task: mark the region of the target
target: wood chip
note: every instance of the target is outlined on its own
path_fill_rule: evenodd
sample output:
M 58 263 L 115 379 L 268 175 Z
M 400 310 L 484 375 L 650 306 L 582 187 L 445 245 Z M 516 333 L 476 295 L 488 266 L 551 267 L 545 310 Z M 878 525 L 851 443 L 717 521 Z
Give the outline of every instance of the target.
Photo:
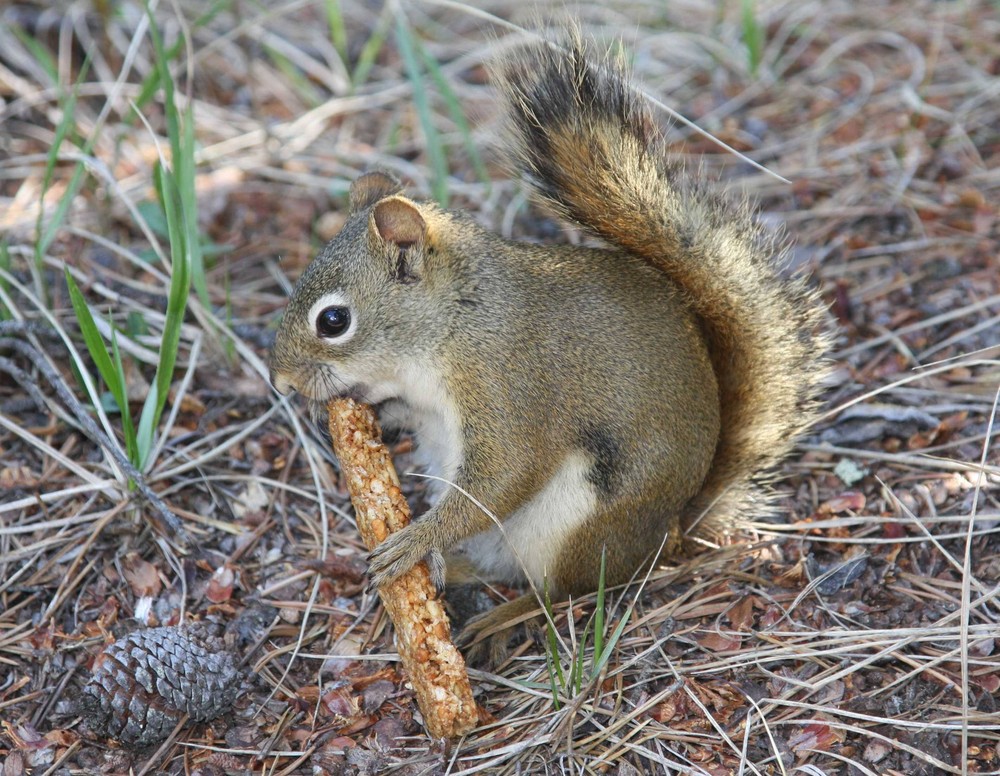
M 432 584 L 426 564 L 422 562 L 378 592 L 396 631 L 397 648 L 405 671 L 412 685 L 428 731 L 435 738 L 453 738 L 466 734 L 477 725 L 478 715 L 463 657 L 451 640 L 448 618 Z M 389 453 L 382 441 L 372 407 L 344 398 L 328 403 L 330 432 L 334 451 L 340 462 L 354 506 L 360 535 L 369 549 L 373 549 L 389 535 L 410 523 L 410 512 Z

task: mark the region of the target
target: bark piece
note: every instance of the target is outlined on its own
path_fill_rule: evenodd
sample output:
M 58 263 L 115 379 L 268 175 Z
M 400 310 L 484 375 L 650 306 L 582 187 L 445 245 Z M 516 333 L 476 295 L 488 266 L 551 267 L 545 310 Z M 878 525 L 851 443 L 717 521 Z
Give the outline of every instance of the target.
M 397 647 L 405 671 L 412 685 L 429 733 L 434 737 L 452 738 L 466 734 L 477 725 L 478 715 L 463 658 L 451 639 L 448 618 L 432 584 L 426 564 L 422 561 L 400 578 L 379 590 L 379 595 L 396 631 Z M 380 431 L 372 408 L 349 399 L 339 399 L 329 402 L 329 425 L 334 451 L 340 462 L 354 506 L 360 535 L 370 550 L 410 522 L 410 512 L 389 453 L 380 438 Z

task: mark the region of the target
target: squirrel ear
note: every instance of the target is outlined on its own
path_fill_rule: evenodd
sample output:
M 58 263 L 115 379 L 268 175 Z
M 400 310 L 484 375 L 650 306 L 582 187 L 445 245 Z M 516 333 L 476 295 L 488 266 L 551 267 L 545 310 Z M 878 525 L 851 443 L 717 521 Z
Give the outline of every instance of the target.
M 352 182 L 349 195 L 350 212 L 354 212 L 402 191 L 402 187 L 400 183 L 395 177 L 388 173 L 380 171 L 373 171 L 360 176 Z
M 404 197 L 392 196 L 378 202 L 373 209 L 369 226 L 369 233 L 377 233 L 379 239 L 384 243 L 390 243 L 396 247 L 397 251 L 389 272 L 394 279 L 404 283 L 413 283 L 419 279 L 422 259 L 417 253 L 409 250 L 414 244 L 425 241 L 427 230 L 426 222 L 415 205 Z
M 407 249 L 422 239 L 426 233 L 426 222 L 414 204 L 403 197 L 393 196 L 379 202 L 374 209 L 372 215 L 374 226 L 381 238 L 385 241 L 394 243 L 401 249 Z

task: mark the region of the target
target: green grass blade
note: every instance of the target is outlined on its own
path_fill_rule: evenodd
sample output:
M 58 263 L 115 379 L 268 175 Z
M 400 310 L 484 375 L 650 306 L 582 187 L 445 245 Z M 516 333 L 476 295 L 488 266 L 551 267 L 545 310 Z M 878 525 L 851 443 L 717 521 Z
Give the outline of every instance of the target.
M 461 104 L 444 75 L 438 63 L 417 40 L 417 47 L 427 71 L 431 76 L 441 95 L 452 119 L 458 128 L 463 139 L 463 143 L 477 177 L 482 182 L 487 183 L 491 179 L 472 136 L 472 131 L 462 108 Z
M 46 158 L 46 165 L 42 181 L 41 189 L 43 196 L 51 185 L 54 174 L 55 167 L 58 161 L 58 154 L 74 122 L 77 99 L 77 90 L 73 89 L 66 97 L 62 106 L 62 118 L 55 128 L 54 137 Z M 42 201 L 40 202 L 37 226 L 37 232 L 41 234 L 41 224 L 44 210 Z
M 391 17 L 388 4 L 386 4 L 373 32 L 363 46 L 351 78 L 352 84 L 356 87 L 365 81 L 373 66 L 377 57 L 383 46 L 388 35 Z
M 546 663 L 550 682 L 554 709 L 559 710 L 561 706 L 559 695 L 565 688 L 565 680 L 561 665 L 558 641 L 554 626 L 551 600 L 548 591 L 548 582 L 545 578 L 543 589 L 543 603 L 546 614 L 546 631 L 547 635 L 546 654 Z
M 97 368 L 100 375 L 117 401 L 124 395 L 124 385 L 119 380 L 118 372 L 101 336 L 93 316 L 83 296 L 68 270 L 64 269 L 65 276 L 72 306 L 86 346 Z
M 47 294 L 42 281 L 42 273 L 45 254 L 66 217 L 70 205 L 78 192 L 83 179 L 84 167 L 78 162 L 69 183 L 58 204 L 55 212 L 47 225 L 43 225 L 45 196 L 51 185 L 60 150 L 71 130 L 75 125 L 75 111 L 79 87 L 89 70 L 90 58 L 89 53 L 84 61 L 78 78 L 73 88 L 63 100 L 61 120 L 55 129 L 55 134 L 47 155 L 39 200 L 39 208 L 36 224 L 36 237 L 34 249 L 34 262 L 35 282 L 40 298 L 47 299 Z M 89 154 L 97 137 L 91 137 L 84 146 L 83 155 Z
M 188 267 L 184 261 L 174 263 L 161 348 L 161 358 L 157 369 L 156 380 L 160 393 L 160 410 L 165 401 L 167 392 L 172 380 L 172 375 L 179 345 L 181 329 L 187 305 L 187 301 L 192 278 Z
M 131 463 L 138 466 L 140 461 L 140 457 L 136 432 L 132 419 L 127 394 L 127 383 L 119 348 L 115 329 L 112 324 L 111 333 L 112 356 L 119 383 L 122 387 L 122 398 L 115 397 L 121 411 L 123 435 L 126 443 L 126 453 Z
M 263 45 L 263 51 L 275 66 L 278 71 L 286 78 L 304 104 L 311 108 L 323 103 L 323 98 L 319 90 L 314 87 L 308 76 L 283 53 L 267 45 Z
M 216 0 L 211 6 L 199 16 L 195 20 L 190 26 L 192 31 L 205 27 L 221 13 L 225 11 L 232 10 L 235 4 L 234 0 Z
M 348 62 L 348 42 L 347 33 L 339 0 L 325 0 L 324 5 L 327 18 L 331 41 L 345 66 Z
M 635 605 L 630 604 L 627 608 L 615 629 L 605 642 L 604 636 L 605 624 L 605 598 L 606 580 L 605 576 L 606 564 L 606 546 L 602 551 L 601 563 L 595 613 L 595 634 L 594 663 L 591 676 L 595 679 L 607 664 L 619 641 Z
M 139 113 L 153 98 L 160 87 L 163 76 L 160 69 L 159 60 L 155 59 L 152 67 L 141 83 L 139 93 L 132 103 L 128 112 L 123 120 L 126 124 L 133 125 L 140 121 Z M 181 37 L 165 52 L 165 58 L 168 63 L 176 60 L 182 50 L 184 41 Z
M 150 23 L 150 35 L 153 45 L 155 66 L 158 76 L 157 84 L 163 93 L 165 119 L 171 152 L 171 170 L 158 163 L 154 167 L 153 182 L 163 214 L 161 227 L 165 227 L 172 257 L 170 286 L 165 320 L 160 346 L 160 356 L 154 379 L 143 405 L 137 430 L 138 466 L 142 471 L 148 469 L 156 431 L 167 399 L 179 348 L 180 336 L 192 284 L 196 287 L 206 307 L 210 304 L 198 231 L 198 213 L 195 192 L 194 125 L 192 108 L 190 102 L 183 113 L 178 110 L 175 98 L 175 88 L 169 65 L 175 53 L 173 49 L 168 53 L 164 48 L 162 37 L 147 2 L 146 10 Z
M 142 82 L 138 96 L 133 100 L 128 113 L 123 122 L 133 126 L 140 120 L 139 115 L 140 111 L 147 105 L 159 89 L 161 76 L 158 68 L 155 64 Z
M 565 689 L 566 685 L 565 678 L 561 665 L 557 635 L 553 623 L 554 622 L 552 605 L 548 590 L 547 579 L 544 588 L 544 607 L 546 612 L 547 646 L 547 654 L 551 659 L 554 671 L 557 678 L 559 688 Z
M 1 297 L 5 296 L 9 288 L 9 283 L 5 275 L 10 275 L 11 267 L 11 258 L 9 248 L 7 234 L 0 241 L 0 268 L 3 272 L 0 276 L 0 291 L 4 292 Z M 13 313 L 0 298 L 0 321 L 4 321 L 13 319 Z
M 434 126 L 429 97 L 424 85 L 424 79 L 416 53 L 414 39 L 404 17 L 401 13 L 397 15 L 396 34 L 397 43 L 413 92 L 413 100 L 424 135 L 426 150 L 432 174 L 431 184 L 433 196 L 442 207 L 448 207 L 448 169 L 447 160 L 440 134 Z
M 211 309 L 211 301 L 208 291 L 204 259 L 198 224 L 198 211 L 195 181 L 195 149 L 193 113 L 190 104 L 184 113 L 182 140 L 174 164 L 185 237 L 184 244 L 188 255 L 187 272 L 200 300 L 206 309 Z M 187 303 L 185 294 L 185 307 Z
M 98 371 L 115 400 L 121 413 L 126 444 L 126 450 L 132 463 L 137 464 L 135 440 L 127 398 L 126 385 L 116 339 L 112 333 L 113 354 L 109 352 L 83 296 L 68 270 L 64 269 L 65 276 L 72 306 L 85 344 Z
M 603 650 L 604 642 L 605 610 L 605 582 L 606 560 L 606 545 L 602 550 L 595 610 L 594 619 L 594 654 L 596 660 Z
M 158 409 L 162 406 L 160 400 L 161 395 L 157 384 L 155 381 L 150 388 L 141 410 L 138 428 L 136 435 L 137 453 L 138 457 L 137 468 L 143 471 L 149 461 L 149 456 L 154 446 L 155 431 L 158 424 Z
M 58 66 L 56 60 L 45 46 L 33 36 L 16 24 L 7 27 L 29 51 L 34 60 L 41 66 L 52 84 L 59 83 Z
M 160 358 L 153 383 L 145 401 L 140 418 L 138 433 L 140 452 L 140 469 L 144 469 L 149 462 L 147 457 L 153 446 L 153 437 L 167 399 L 178 351 L 181 330 L 186 310 L 191 281 L 188 261 L 184 259 L 186 236 L 178 209 L 179 195 L 174 177 L 158 163 L 154 169 L 154 185 L 165 212 L 170 244 L 175 257 L 172 267 L 170 288 L 166 316 L 160 349 Z
M 149 18 L 149 30 L 154 52 L 154 62 L 159 80 L 159 85 L 164 94 L 164 112 L 172 154 L 176 154 L 180 145 L 180 134 L 178 116 L 176 109 L 174 84 L 169 69 L 170 58 L 165 51 L 161 34 L 155 20 L 152 10 L 147 1 L 146 6 L 146 12 Z
M 139 203 L 136 208 L 152 232 L 159 237 L 164 238 L 169 238 L 169 231 L 165 213 L 163 207 L 157 202 L 147 200 Z
M 616 647 L 626 626 L 632 611 L 631 605 L 626 611 L 617 626 L 608 639 L 600 655 L 595 652 L 596 661 L 593 668 L 593 676 L 597 676 L 608 662 Z
M 67 215 L 69 208 L 76 196 L 82 183 L 85 170 L 83 163 L 77 163 L 75 167 L 69 183 L 57 206 L 52 218 L 46 226 L 39 240 L 36 241 L 36 265 L 40 271 L 46 253 Z M 85 153 L 89 153 L 92 146 L 88 143 Z
M 171 251 L 175 264 L 180 260 L 185 261 L 194 286 L 203 305 L 210 310 L 211 304 L 207 288 L 203 256 L 200 247 L 197 219 L 198 214 L 195 190 L 194 135 L 193 111 L 190 102 L 184 112 L 183 122 L 175 100 L 175 87 L 170 73 L 168 56 L 164 49 L 161 35 L 152 13 L 147 4 L 147 11 L 150 21 L 150 35 L 153 43 L 155 63 L 160 74 L 160 83 L 164 97 L 164 111 L 172 155 L 171 162 L 178 202 L 173 215 L 183 226 L 184 242 L 175 242 L 171 236 Z M 168 221 L 173 217 L 167 212 Z M 183 245 L 183 252 L 177 249 Z
M 224 277 L 223 275 L 225 307 L 224 307 L 226 327 L 231 330 L 233 325 L 234 317 L 233 311 L 232 294 L 230 267 L 227 260 L 224 264 Z M 224 341 L 224 350 L 228 363 L 235 365 L 236 361 L 236 353 L 235 344 L 232 337 L 227 337 Z
M 133 105 L 123 120 L 127 124 L 134 125 L 139 119 L 139 111 L 150 102 L 160 87 L 164 76 L 160 66 L 161 62 L 160 56 L 156 56 L 153 66 L 142 82 L 138 96 L 132 101 Z M 218 0 L 201 16 L 191 24 L 191 29 L 195 30 L 206 25 L 221 12 L 233 5 L 229 0 Z M 162 60 L 168 64 L 178 58 L 184 46 L 184 38 L 179 38 L 171 47 L 163 52 Z M 154 38 L 154 54 L 156 54 L 156 42 Z M 168 70 L 166 77 L 170 78 Z
M 165 216 L 167 235 L 173 259 L 172 265 L 175 270 L 178 265 L 185 265 L 185 272 L 187 268 L 185 245 L 183 245 L 185 238 L 178 209 L 179 207 L 175 177 L 158 161 L 154 166 L 153 173 L 153 184 Z
M 561 682 L 557 682 L 556 666 L 558 666 L 558 654 L 553 654 L 550 644 L 550 648 L 546 650 L 546 663 L 553 703 L 553 707 L 558 711 L 561 707 L 560 698 L 560 686 Z
M 589 637 L 591 628 L 593 624 L 593 618 L 591 618 L 586 625 L 577 646 L 576 654 L 574 658 L 573 669 L 572 685 L 574 689 L 574 694 L 579 694 L 582 688 L 582 682 L 585 674 L 584 667 L 586 652 L 586 647 Z
M 764 42 L 764 34 L 757 17 L 755 0 L 742 0 L 741 16 L 743 37 L 747 48 L 749 67 L 752 75 L 756 77 L 762 57 Z

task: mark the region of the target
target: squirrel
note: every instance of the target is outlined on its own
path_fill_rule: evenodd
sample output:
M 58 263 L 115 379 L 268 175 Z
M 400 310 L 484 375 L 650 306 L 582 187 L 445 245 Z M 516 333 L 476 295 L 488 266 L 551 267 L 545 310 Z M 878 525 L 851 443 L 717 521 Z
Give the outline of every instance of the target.
M 824 306 L 804 278 L 783 276 L 784 242 L 763 229 L 745 200 L 732 204 L 668 159 L 662 132 L 616 59 L 591 56 L 576 36 L 567 48 L 547 42 L 523 44 L 493 69 L 502 94 L 510 159 L 541 199 L 560 216 L 579 224 L 611 247 L 541 246 L 505 240 L 477 225 L 469 215 L 406 198 L 397 179 L 381 170 L 364 174 L 351 184 L 346 225 L 305 269 L 290 299 L 270 355 L 271 383 L 281 394 L 296 390 L 317 402 L 346 395 L 378 406 L 381 421 L 412 429 L 421 461 L 436 479 L 427 513 L 380 544 L 369 556 L 371 580 L 381 587 L 425 558 L 439 587 L 444 584 L 444 552 L 475 568 L 484 579 L 531 585 L 558 601 L 598 589 L 603 557 L 605 585 L 625 584 L 639 572 L 682 551 L 686 537 L 717 537 L 768 506 L 770 473 L 816 416 L 827 336 L 823 330 Z M 536 609 L 536 597 L 528 593 L 466 623 L 459 640 L 479 658 L 499 658 L 510 634 L 503 625 Z

